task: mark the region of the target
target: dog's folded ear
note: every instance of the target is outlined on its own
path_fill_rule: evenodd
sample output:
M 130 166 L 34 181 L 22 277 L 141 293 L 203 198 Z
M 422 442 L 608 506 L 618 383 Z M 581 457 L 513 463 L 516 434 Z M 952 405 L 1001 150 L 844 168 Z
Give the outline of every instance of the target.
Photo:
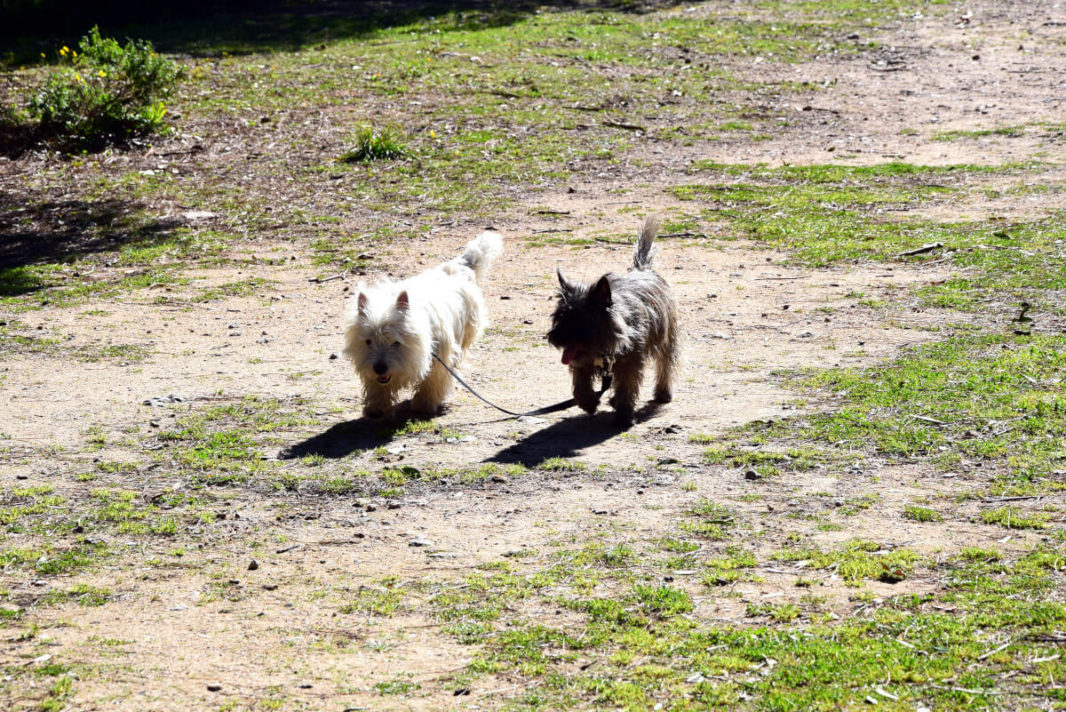
M 405 290 L 401 291 L 397 298 L 396 303 L 396 307 L 398 311 L 405 312 L 409 307 L 409 297 L 408 292 Z
M 611 285 L 607 275 L 603 275 L 593 287 L 591 291 L 591 297 L 604 306 L 610 306 L 612 302 L 612 298 Z

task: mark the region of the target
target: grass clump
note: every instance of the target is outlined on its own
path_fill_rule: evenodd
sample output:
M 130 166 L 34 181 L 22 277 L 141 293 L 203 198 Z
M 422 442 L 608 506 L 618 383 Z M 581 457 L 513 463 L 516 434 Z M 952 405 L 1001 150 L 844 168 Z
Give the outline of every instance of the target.
M 904 510 L 904 517 L 910 520 L 920 522 L 938 522 L 944 519 L 943 515 L 932 509 L 915 505 L 909 505 Z
M 1007 506 L 981 512 L 982 521 L 989 524 L 997 524 L 1009 529 L 1045 529 L 1048 525 L 1049 515 L 1045 513 L 1026 513 L 1016 507 Z
M 356 613 L 385 617 L 393 616 L 403 600 L 404 590 L 396 588 L 380 588 L 360 587 L 344 605 L 340 611 L 345 614 Z
M 123 47 L 115 39 L 102 36 L 95 26 L 79 42 L 78 51 L 64 46 L 59 52 L 60 68 L 48 78 L 38 93 L 29 100 L 28 115 L 37 121 L 41 136 L 66 151 L 95 150 L 136 137 L 165 131 L 166 100 L 172 94 L 177 84 L 185 75 L 185 68 L 158 55 L 149 42 L 129 40 Z
M 907 578 L 920 558 L 918 554 L 907 549 L 885 550 L 877 542 L 855 539 L 845 543 L 841 548 L 831 551 L 804 548 L 786 549 L 775 553 L 772 558 L 776 560 L 789 561 L 806 561 L 811 568 L 820 569 L 834 569 L 848 586 L 860 586 L 864 580 L 876 580 L 888 583 L 896 583 Z
M 351 143 L 354 145 L 342 154 L 339 160 L 346 163 L 359 163 L 380 160 L 391 160 L 406 157 L 409 153 L 398 130 L 387 126 L 362 125 L 354 132 Z

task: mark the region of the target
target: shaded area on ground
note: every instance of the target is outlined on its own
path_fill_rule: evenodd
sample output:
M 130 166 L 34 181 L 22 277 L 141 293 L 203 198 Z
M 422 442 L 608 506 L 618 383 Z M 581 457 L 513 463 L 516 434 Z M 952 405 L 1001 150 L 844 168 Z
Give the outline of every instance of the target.
M 614 412 L 608 409 L 591 415 L 582 414 L 566 418 L 533 433 L 485 460 L 489 462 L 504 464 L 518 464 L 533 468 L 552 458 L 575 458 L 582 454 L 584 449 L 598 445 L 616 437 L 627 429 L 614 424 Z M 634 413 L 634 423 L 640 423 L 652 418 L 662 410 L 662 403 L 648 403 Z
M 57 263 L 96 253 L 114 250 L 129 246 L 150 244 L 166 237 L 181 223 L 180 219 L 165 216 L 144 220 L 134 219 L 134 213 L 139 205 L 128 200 L 116 199 L 95 200 L 75 199 L 56 199 L 37 201 L 30 197 L 7 193 L 0 196 L 0 271 L 7 272 L 27 265 Z M 10 296 L 36 291 L 32 285 L 19 286 L 7 273 L 0 277 L 0 295 Z
M 335 424 L 323 432 L 312 436 L 279 452 L 279 459 L 286 460 L 297 459 L 310 456 L 319 456 L 331 459 L 340 459 L 359 451 L 381 446 L 391 440 L 394 430 L 382 428 L 379 423 L 366 418 L 360 418 Z
M 563 10 L 605 10 L 644 12 L 677 4 L 676 0 L 520 0 L 512 3 L 499 0 L 329 0 L 296 4 L 279 0 L 198 0 L 176 4 L 149 4 L 128 0 L 82 3 L 69 0 L 0 0 L 5 21 L 0 28 L 0 62 L 12 63 L 36 61 L 40 53 L 53 51 L 98 25 L 105 34 L 151 40 L 159 49 L 196 55 L 234 54 L 266 50 L 293 50 L 332 39 L 365 37 L 379 30 L 454 13 L 453 29 L 472 29 L 509 25 L 545 7 Z

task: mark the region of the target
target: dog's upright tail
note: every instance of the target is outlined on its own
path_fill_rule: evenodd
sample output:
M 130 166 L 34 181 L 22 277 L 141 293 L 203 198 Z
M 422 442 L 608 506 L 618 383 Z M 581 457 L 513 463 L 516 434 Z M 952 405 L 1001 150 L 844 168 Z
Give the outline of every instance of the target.
M 503 252 L 502 236 L 493 231 L 485 231 L 469 242 L 463 253 L 456 261 L 474 271 L 477 283 L 480 284 L 491 262 Z
M 635 248 L 633 265 L 635 270 L 646 270 L 651 269 L 652 259 L 656 251 L 652 246 L 653 240 L 659 228 L 660 223 L 660 219 L 658 215 L 653 215 L 646 218 L 637 244 Z

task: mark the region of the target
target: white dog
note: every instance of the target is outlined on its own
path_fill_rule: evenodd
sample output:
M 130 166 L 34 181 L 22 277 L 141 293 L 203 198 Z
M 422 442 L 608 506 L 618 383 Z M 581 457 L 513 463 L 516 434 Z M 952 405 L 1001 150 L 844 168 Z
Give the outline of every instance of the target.
M 465 354 L 487 324 L 485 303 L 479 285 L 491 261 L 502 252 L 502 237 L 487 230 L 468 243 L 462 255 L 434 268 L 399 282 L 385 282 L 369 288 L 362 282 L 348 307 L 344 354 L 349 358 L 364 385 L 364 415 L 376 417 L 392 413 L 401 388 L 414 387 L 411 410 L 422 415 L 436 415 L 452 386 L 452 377 L 431 355 L 436 355 L 451 367 L 457 367 Z

